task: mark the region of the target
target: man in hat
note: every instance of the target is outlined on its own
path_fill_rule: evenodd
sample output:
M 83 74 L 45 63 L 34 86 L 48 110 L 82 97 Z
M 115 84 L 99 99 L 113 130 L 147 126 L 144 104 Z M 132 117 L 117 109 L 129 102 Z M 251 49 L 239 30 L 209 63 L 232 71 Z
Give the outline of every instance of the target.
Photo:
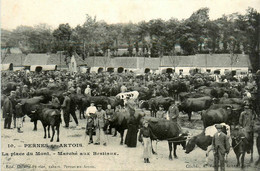
M 175 105 L 175 100 L 172 100 L 171 103 L 171 105 L 168 110 L 169 120 L 171 120 L 177 123 L 178 123 L 179 114 L 179 110 L 176 104 Z
M 60 106 L 60 102 L 56 94 L 52 94 L 52 102 L 51 100 L 52 104 L 55 104 L 53 105 L 57 106 L 55 105 Z
M 227 135 L 222 132 L 222 125 L 218 124 L 215 125 L 215 126 L 218 132 L 214 134 L 213 138 L 212 139 L 212 148 L 214 155 L 214 170 L 217 171 L 218 171 L 219 166 L 219 162 L 220 164 L 221 171 L 224 171 L 225 169 L 225 162 L 224 160 L 225 154 L 228 154 L 230 149 L 229 139 L 228 139 Z
M 29 93 L 28 86 L 26 85 L 24 85 L 22 91 L 22 98 L 28 98 L 29 96 L 28 91 Z
M 97 110 L 95 114 L 96 114 L 95 125 L 96 129 L 97 139 L 95 145 L 99 145 L 101 140 L 101 142 L 102 142 L 105 147 L 106 145 L 105 132 L 104 128 L 105 126 L 105 122 L 107 119 L 106 112 L 102 109 L 102 105 L 100 104 L 97 105 Z
M 69 92 L 65 92 L 63 93 L 64 97 L 64 100 L 62 105 L 61 106 L 63 110 L 63 115 L 66 129 L 67 128 L 69 128 L 69 124 L 70 118 L 69 119 L 70 113 L 70 106 L 71 100 L 69 96 Z
M 4 122 L 4 129 L 11 129 L 11 125 L 13 112 L 13 108 L 12 103 L 10 99 L 10 96 L 6 97 L 3 103 L 3 115 L 5 119 Z
M 13 114 L 12 115 L 14 128 L 16 128 L 16 116 L 15 107 L 17 103 L 16 94 L 16 92 L 15 91 L 11 91 L 10 94 L 9 98 L 10 96 L 10 100 L 12 104 L 13 110 Z
M 22 126 L 23 124 L 22 125 L 24 115 L 22 111 L 22 104 L 21 103 L 17 103 L 16 107 L 15 105 L 15 109 L 17 124 L 17 129 L 18 133 L 23 133 L 23 131 L 21 131 Z
M 84 92 L 85 96 L 91 96 L 91 89 L 89 85 L 88 84 Z
M 248 139 L 248 140 L 252 140 L 248 143 L 252 143 L 250 144 L 254 143 L 252 142 L 253 138 L 253 127 L 254 123 L 253 119 L 254 119 L 252 110 L 250 109 L 249 105 L 246 104 L 244 107 L 244 111 L 240 114 L 239 120 L 239 124 L 242 128 L 242 130 L 245 135 Z
M 159 111 L 156 112 L 156 116 L 155 117 L 160 119 L 164 119 L 166 114 L 166 112 L 164 110 L 164 106 L 163 105 L 159 105 Z

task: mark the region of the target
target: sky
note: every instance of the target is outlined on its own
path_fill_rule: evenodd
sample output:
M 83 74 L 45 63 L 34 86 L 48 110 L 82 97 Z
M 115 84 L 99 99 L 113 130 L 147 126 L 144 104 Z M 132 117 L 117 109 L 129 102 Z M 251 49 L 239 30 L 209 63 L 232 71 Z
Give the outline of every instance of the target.
M 50 25 L 53 29 L 57 28 L 59 24 L 68 23 L 73 27 L 83 24 L 88 13 L 92 17 L 96 16 L 98 20 L 103 20 L 110 24 L 113 23 L 125 23 L 130 22 L 137 23 L 141 21 L 147 21 L 160 18 L 166 20 L 171 18 L 184 19 L 190 17 L 193 12 L 203 7 L 208 7 L 210 10 L 209 15 L 211 20 L 219 18 L 224 14 L 228 15 L 237 12 L 244 14 L 249 6 L 260 12 L 260 0 L 1 0 L 1 28 L 11 30 L 20 25 L 33 26 L 44 23 Z

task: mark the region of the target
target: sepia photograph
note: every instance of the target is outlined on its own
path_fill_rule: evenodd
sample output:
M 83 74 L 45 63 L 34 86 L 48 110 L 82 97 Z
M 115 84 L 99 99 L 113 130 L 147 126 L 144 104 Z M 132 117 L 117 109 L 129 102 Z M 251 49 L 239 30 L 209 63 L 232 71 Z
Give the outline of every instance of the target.
M 260 0 L 1 0 L 0 38 L 1 50 L 0 64 L 1 78 L 1 130 L 1 171 L 39 171 L 132 170 L 212 171 L 238 171 L 260 171 Z

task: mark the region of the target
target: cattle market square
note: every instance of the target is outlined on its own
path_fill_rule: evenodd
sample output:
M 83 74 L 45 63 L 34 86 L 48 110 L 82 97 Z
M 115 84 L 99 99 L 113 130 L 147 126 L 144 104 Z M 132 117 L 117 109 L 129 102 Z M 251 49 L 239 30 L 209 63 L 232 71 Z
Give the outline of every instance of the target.
M 154 19 L 138 23 L 110 24 L 87 15 L 85 23 L 74 28 L 67 23 L 60 25 L 54 30 L 43 24 L 35 27 L 19 26 L 12 31 L 3 29 L 1 35 L 1 165 L 1 170 L 188 170 L 260 170 L 260 164 L 260 64 L 259 22 L 260 15 L 255 9 L 248 7 L 244 15 L 237 13 L 223 16 L 215 20 L 209 19 L 209 8 L 204 7 L 194 12 L 189 18 L 181 20 L 175 19 Z

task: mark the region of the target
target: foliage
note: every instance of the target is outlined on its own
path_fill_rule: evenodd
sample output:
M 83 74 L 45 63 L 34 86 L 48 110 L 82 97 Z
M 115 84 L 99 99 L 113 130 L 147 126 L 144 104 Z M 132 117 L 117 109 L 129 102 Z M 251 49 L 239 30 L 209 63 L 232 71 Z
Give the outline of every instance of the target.
M 147 22 L 143 21 L 136 24 L 132 23 L 118 24 L 108 24 L 103 21 L 99 21 L 94 17 L 87 15 L 84 23 L 73 28 L 68 24 L 60 24 L 57 29 L 52 30 L 51 27 L 45 24 L 41 24 L 34 27 L 20 26 L 11 31 L 2 30 L 1 34 L 2 38 L 2 48 L 7 48 L 18 47 L 25 53 L 33 52 L 34 53 L 42 53 L 64 51 L 68 56 L 75 52 L 79 54 L 84 58 L 91 56 L 143 56 L 156 57 L 166 55 L 173 55 L 180 54 L 187 55 L 199 53 L 239 53 L 254 54 L 259 52 L 259 40 L 256 38 L 259 37 L 259 14 L 254 8 L 248 8 L 245 15 L 236 13 L 229 15 L 224 15 L 220 18 L 215 20 L 209 20 L 209 8 L 201 8 L 193 13 L 189 18 L 180 21 L 173 18 L 169 20 L 165 21 L 161 19 L 153 19 Z M 175 45 L 180 45 L 182 52 L 177 51 Z M 127 49 L 127 52 L 122 52 L 122 49 Z

